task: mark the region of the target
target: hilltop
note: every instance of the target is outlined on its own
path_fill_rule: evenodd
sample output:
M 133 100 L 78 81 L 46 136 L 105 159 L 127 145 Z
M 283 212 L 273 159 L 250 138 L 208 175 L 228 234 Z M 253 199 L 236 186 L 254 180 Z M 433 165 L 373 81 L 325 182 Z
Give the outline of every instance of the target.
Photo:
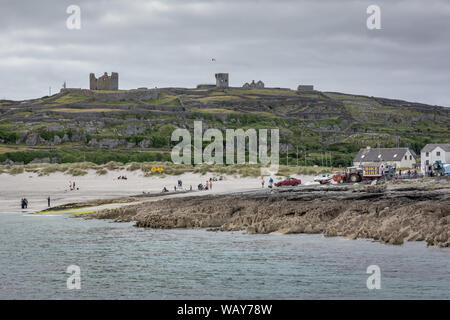
M 203 120 L 203 128 L 212 127 L 220 129 L 251 128 L 280 128 L 281 161 L 285 164 L 286 154 L 289 150 L 289 164 L 297 164 L 297 146 L 300 165 L 306 165 L 321 164 L 323 160 L 322 153 L 328 153 L 334 166 L 340 164 L 347 165 L 359 149 L 366 146 L 381 147 L 409 146 L 417 153 L 427 143 L 450 143 L 450 108 L 390 99 L 340 93 L 315 91 L 304 93 L 293 90 L 279 88 L 247 89 L 241 88 L 209 89 L 164 88 L 109 91 L 96 91 L 77 89 L 63 89 L 53 96 L 23 101 L 0 100 L 0 162 L 17 163 L 44 162 L 68 162 L 89 161 L 97 163 L 105 163 L 109 161 L 159 161 L 170 160 L 170 136 L 175 127 L 193 129 L 193 120 Z

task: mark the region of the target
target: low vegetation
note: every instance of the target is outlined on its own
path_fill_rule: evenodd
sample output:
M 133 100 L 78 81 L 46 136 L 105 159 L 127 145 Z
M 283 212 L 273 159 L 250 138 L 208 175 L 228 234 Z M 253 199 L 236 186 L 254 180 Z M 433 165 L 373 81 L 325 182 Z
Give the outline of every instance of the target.
M 121 170 L 126 170 L 131 172 L 140 171 L 145 177 L 169 175 L 180 175 L 184 173 L 197 173 L 203 175 L 210 173 L 221 175 L 235 175 L 245 177 L 260 177 L 262 165 L 238 164 L 232 165 L 204 164 L 195 166 L 182 164 L 178 165 L 171 162 L 145 162 L 141 163 L 133 162 L 126 164 L 118 162 L 111 162 L 100 165 L 90 162 L 80 162 L 78 163 L 54 164 L 3 165 L 0 165 L 0 174 L 10 174 L 14 175 L 26 172 L 31 173 L 35 173 L 39 176 L 43 176 L 58 172 L 73 176 L 82 176 L 88 174 L 89 171 L 94 171 L 98 175 L 105 175 L 112 171 Z M 292 166 L 280 165 L 277 176 L 304 175 L 315 175 L 321 173 L 329 172 L 331 167 L 307 166 Z M 156 169 L 162 168 L 161 173 Z

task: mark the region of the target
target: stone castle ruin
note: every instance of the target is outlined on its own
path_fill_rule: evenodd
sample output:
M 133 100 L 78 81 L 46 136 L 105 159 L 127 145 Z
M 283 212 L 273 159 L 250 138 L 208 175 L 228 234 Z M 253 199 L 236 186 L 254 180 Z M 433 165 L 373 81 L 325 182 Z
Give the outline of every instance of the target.
M 109 77 L 106 71 L 104 74 L 97 79 L 94 73 L 91 73 L 89 78 L 90 84 L 90 90 L 118 90 L 118 73 L 114 72 L 111 73 L 111 77 L 110 75 Z
M 244 89 L 263 89 L 265 86 L 264 82 L 261 81 L 261 80 L 255 83 L 255 80 L 251 80 L 253 81 L 249 84 L 250 83 L 245 83 L 243 86 Z
M 227 73 L 217 73 L 215 74 L 216 82 L 216 88 L 228 88 L 229 86 L 229 74 Z

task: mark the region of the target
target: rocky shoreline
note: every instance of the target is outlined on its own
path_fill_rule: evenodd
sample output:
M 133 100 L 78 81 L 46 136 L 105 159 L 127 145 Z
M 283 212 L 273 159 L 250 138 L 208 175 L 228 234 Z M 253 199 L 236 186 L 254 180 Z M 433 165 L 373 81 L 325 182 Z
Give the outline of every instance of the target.
M 353 239 L 360 238 L 371 238 L 381 242 L 396 245 L 409 241 L 426 241 L 428 246 L 450 247 L 450 184 L 447 179 L 433 185 L 423 185 L 328 186 L 301 187 L 271 190 L 264 190 L 226 195 L 195 196 L 169 199 L 101 211 L 90 214 L 88 218 L 112 219 L 118 222 L 135 221 L 137 227 L 156 228 L 207 228 L 213 231 L 231 231 L 244 230 L 250 233 L 321 233 L 327 236 L 340 236 Z

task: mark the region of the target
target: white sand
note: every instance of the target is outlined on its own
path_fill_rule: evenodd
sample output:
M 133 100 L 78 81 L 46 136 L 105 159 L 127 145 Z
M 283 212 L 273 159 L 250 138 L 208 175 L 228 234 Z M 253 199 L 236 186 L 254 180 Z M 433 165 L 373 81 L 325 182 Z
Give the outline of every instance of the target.
M 143 192 L 160 193 L 164 186 L 172 192 L 179 178 L 183 181 L 183 189 L 189 190 L 191 184 L 194 191 L 199 183 L 205 184 L 207 179 L 219 175 L 215 174 L 204 175 L 188 173 L 179 176 L 151 177 L 144 177 L 140 170 L 133 171 L 119 170 L 111 171 L 104 175 L 99 176 L 91 169 L 87 175 L 76 177 L 62 173 L 53 173 L 48 176 L 39 176 L 34 173 L 24 173 L 16 175 L 0 174 L 0 212 L 34 212 L 47 208 L 47 197 L 51 196 L 51 207 L 69 203 L 142 194 Z M 202 194 L 211 193 L 225 193 L 252 190 L 261 188 L 261 178 L 241 178 L 230 176 L 225 176 L 225 180 L 214 182 L 211 190 L 201 192 Z M 312 182 L 314 176 L 297 176 L 293 176 L 301 179 L 303 184 L 308 184 Z M 29 205 L 27 210 L 21 210 L 20 203 L 22 197 L 28 198 Z M 69 181 L 74 181 L 79 190 L 69 191 Z M 120 175 L 126 175 L 128 180 L 117 180 Z M 268 184 L 268 178 L 265 178 L 265 188 Z M 282 178 L 275 178 L 276 182 Z

